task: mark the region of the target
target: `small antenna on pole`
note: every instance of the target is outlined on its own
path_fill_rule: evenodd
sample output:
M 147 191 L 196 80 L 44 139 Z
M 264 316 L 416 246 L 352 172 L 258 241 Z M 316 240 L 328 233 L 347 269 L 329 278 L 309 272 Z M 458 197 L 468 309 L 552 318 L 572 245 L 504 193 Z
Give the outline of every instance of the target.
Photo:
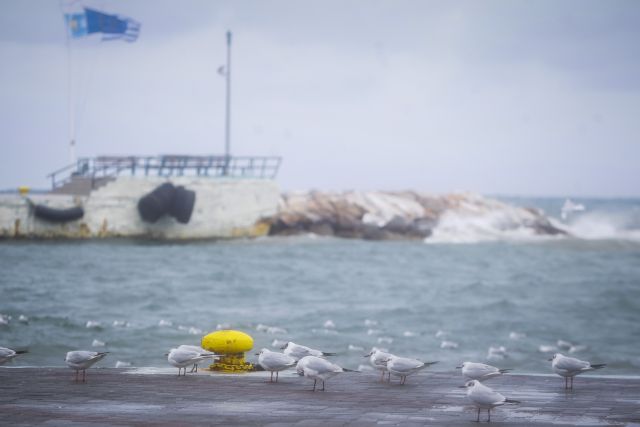
M 228 30 L 226 34 L 227 42 L 227 61 L 225 73 L 226 79 L 226 115 L 225 138 L 225 168 L 224 175 L 228 175 L 228 171 L 230 160 L 231 151 L 230 150 L 230 137 L 231 103 L 231 47 L 232 33 Z

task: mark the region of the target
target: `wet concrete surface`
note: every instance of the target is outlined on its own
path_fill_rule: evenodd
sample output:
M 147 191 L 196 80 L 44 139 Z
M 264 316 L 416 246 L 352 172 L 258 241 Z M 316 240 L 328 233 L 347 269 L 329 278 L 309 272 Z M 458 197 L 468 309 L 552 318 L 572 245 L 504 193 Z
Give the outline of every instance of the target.
M 326 391 L 312 391 L 313 381 L 288 372 L 281 374 L 279 383 L 270 383 L 264 372 L 234 376 L 205 372 L 179 377 L 172 370 L 150 375 L 143 370 L 96 368 L 87 371 L 87 383 L 74 383 L 72 370 L 64 368 L 0 368 L 0 425 L 23 426 L 41 425 L 52 426 L 105 426 L 138 425 L 173 426 L 182 425 L 305 426 L 368 426 L 377 425 L 420 426 L 424 425 L 475 426 L 476 410 L 466 399 L 464 389 L 457 387 L 464 384 L 458 372 L 425 372 L 409 377 L 405 385 L 399 385 L 396 378 L 390 383 L 380 383 L 375 372 L 345 373 L 326 381 Z M 485 383 L 509 398 L 520 400 L 520 404 L 503 406 L 492 411 L 491 424 L 512 426 L 533 425 L 538 426 L 577 425 L 581 426 L 640 425 L 640 378 L 577 377 L 573 391 L 564 391 L 564 382 L 560 377 L 550 376 L 506 375 Z M 486 424 L 486 410 L 481 417 L 482 424 Z

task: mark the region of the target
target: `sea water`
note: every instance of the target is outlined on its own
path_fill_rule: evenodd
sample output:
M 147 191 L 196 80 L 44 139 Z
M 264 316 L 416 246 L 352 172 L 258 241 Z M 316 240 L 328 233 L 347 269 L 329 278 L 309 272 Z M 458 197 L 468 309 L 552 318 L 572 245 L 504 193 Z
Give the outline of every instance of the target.
M 13 361 L 12 366 L 64 366 L 64 354 L 71 349 L 85 349 L 111 352 L 101 366 L 115 366 L 118 361 L 135 366 L 167 367 L 165 352 L 180 344 L 199 344 L 202 336 L 217 329 L 231 328 L 245 331 L 254 338 L 256 350 L 264 347 L 276 349 L 288 340 L 335 353 L 337 362 L 354 369 L 367 362 L 362 356 L 375 347 L 426 361 L 440 361 L 432 370 L 451 370 L 464 360 L 485 362 L 527 373 L 550 373 L 550 355 L 556 351 L 607 365 L 602 374 L 637 375 L 640 367 L 640 251 L 639 201 L 587 200 L 587 211 L 575 214 L 564 224 L 573 236 L 519 240 L 481 231 L 475 238 L 453 239 L 467 243 L 408 241 L 367 241 L 320 237 L 312 235 L 244 240 L 173 243 L 143 240 L 70 241 L 0 241 L 0 346 L 28 349 L 29 353 Z M 539 206 L 556 216 L 562 201 L 511 199 L 513 203 Z M 474 228 L 461 228 L 461 232 L 472 233 Z M 255 361 L 253 352 L 246 357 Z

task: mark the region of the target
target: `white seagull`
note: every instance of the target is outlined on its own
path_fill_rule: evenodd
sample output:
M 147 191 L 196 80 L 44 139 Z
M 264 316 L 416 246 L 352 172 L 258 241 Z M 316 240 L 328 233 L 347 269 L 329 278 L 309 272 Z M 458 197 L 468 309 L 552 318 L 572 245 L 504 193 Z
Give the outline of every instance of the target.
M 355 372 L 348 369 L 344 368 L 332 363 L 325 359 L 315 356 L 306 356 L 299 360 L 296 366 L 297 374 L 314 379 L 314 383 L 313 392 L 316 388 L 316 384 L 318 380 L 322 381 L 322 391 L 325 391 L 325 381 L 330 378 L 342 372 Z
M 273 374 L 276 373 L 276 378 L 275 382 L 278 382 L 279 371 L 287 369 L 296 365 L 296 360 L 290 356 L 282 353 L 271 351 L 265 348 L 263 348 L 258 354 L 258 364 L 266 371 L 270 371 L 271 375 L 270 382 L 273 382 Z
M 511 403 L 515 404 L 520 403 L 519 401 L 505 398 L 503 395 L 486 386 L 477 380 L 472 380 L 467 382 L 463 388 L 467 387 L 467 396 L 478 409 L 477 418 L 476 422 L 480 422 L 480 413 L 481 409 L 486 409 L 488 412 L 488 416 L 487 421 L 490 422 L 490 410 L 506 403 Z
M 313 349 L 309 347 L 291 342 L 288 342 L 280 348 L 283 349 L 285 354 L 297 360 L 299 360 L 306 356 L 314 356 L 318 357 L 329 356 L 334 356 L 336 353 L 331 353 L 323 352 L 319 350 Z
M 418 360 L 409 358 L 400 357 L 393 355 L 386 360 L 386 366 L 389 373 L 400 377 L 400 385 L 405 384 L 406 380 L 406 377 L 417 372 L 422 369 L 439 362 L 422 362 Z
M 16 357 L 17 355 L 27 353 L 27 351 L 26 350 L 22 350 L 16 351 L 15 350 L 3 347 L 0 347 L 0 365 L 2 365 L 6 363 Z
M 177 348 L 183 350 L 188 350 L 200 353 L 201 354 L 206 354 L 211 355 L 212 358 L 214 358 L 218 356 L 218 355 L 214 353 L 204 349 L 203 348 L 199 346 L 189 345 L 181 345 Z M 197 372 L 198 370 L 198 363 L 194 363 L 194 364 L 190 372 Z
M 217 356 L 215 354 L 205 351 L 198 351 L 182 348 L 173 348 L 167 355 L 168 362 L 173 366 L 179 369 L 178 377 L 181 373 L 181 369 L 184 369 L 184 376 L 186 376 L 186 366 L 193 365 L 198 363 L 206 359 Z
M 363 357 L 369 357 L 369 362 L 373 368 L 381 371 L 381 382 L 383 382 L 385 373 L 387 373 L 390 381 L 390 374 L 387 368 L 387 361 L 394 355 L 390 353 L 381 351 L 381 350 L 374 348 L 371 352 Z
M 499 376 L 512 370 L 513 369 L 500 369 L 496 367 L 489 365 L 481 363 L 470 362 L 466 361 L 461 366 L 455 367 L 458 369 L 462 369 L 462 375 L 469 380 L 474 380 L 483 381 L 494 377 Z
M 552 361 L 552 368 L 555 373 L 565 378 L 565 389 L 573 389 L 573 379 L 576 375 L 598 369 L 604 368 L 607 364 L 595 364 L 593 365 L 589 362 L 570 357 L 565 356 L 557 352 L 549 361 Z M 570 380 L 570 387 L 569 384 L 569 378 Z
M 76 371 L 75 381 L 78 381 L 79 370 L 83 372 L 82 381 L 86 383 L 86 370 L 106 356 L 109 352 L 101 352 L 85 351 L 79 350 L 81 351 L 71 351 L 66 354 L 65 361 L 69 368 Z

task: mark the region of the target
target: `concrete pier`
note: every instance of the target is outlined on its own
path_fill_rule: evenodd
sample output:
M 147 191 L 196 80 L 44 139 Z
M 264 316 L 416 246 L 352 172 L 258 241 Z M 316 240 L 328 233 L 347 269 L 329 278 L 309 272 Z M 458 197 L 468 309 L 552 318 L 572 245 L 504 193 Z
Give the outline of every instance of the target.
M 62 209 L 79 206 L 84 208 L 85 214 L 81 219 L 63 223 L 54 223 L 34 217 L 25 198 L 17 195 L 0 195 L 0 238 L 85 238 L 140 237 L 179 239 L 254 237 L 267 234 L 270 228 L 262 220 L 276 214 L 280 195 L 277 185 L 272 179 L 235 179 L 186 176 L 182 177 L 118 177 L 84 197 L 58 194 L 41 194 L 27 195 L 33 203 L 53 208 Z M 140 198 L 168 180 L 177 186 L 183 186 L 197 194 L 192 216 L 188 224 L 178 223 L 175 219 L 165 215 L 158 222 L 151 224 L 144 222 L 138 212 L 137 205 Z
M 463 382 L 458 372 L 423 372 L 408 378 L 406 385 L 399 385 L 395 378 L 391 384 L 378 382 L 379 377 L 375 372 L 345 373 L 326 381 L 326 391 L 311 392 L 313 382 L 290 371 L 281 374 L 279 383 L 269 383 L 267 374 L 224 375 L 207 372 L 178 377 L 177 370 L 165 370 L 160 374 L 147 374 L 129 369 L 93 368 L 87 372 L 87 383 L 73 383 L 73 371 L 66 368 L 0 368 L 0 424 L 15 426 L 38 425 L 57 426 L 154 425 L 163 426 L 178 425 L 325 426 L 363 426 L 380 425 L 421 426 L 426 425 L 475 426 L 476 411 L 466 399 L 464 389 L 458 388 Z M 572 391 L 564 391 L 564 380 L 556 376 L 506 375 L 486 383 L 509 398 L 520 400 L 522 404 L 503 406 L 492 411 L 492 424 L 512 426 L 533 425 L 627 426 L 640 425 L 640 378 L 577 377 Z M 485 410 L 480 419 L 486 424 Z

